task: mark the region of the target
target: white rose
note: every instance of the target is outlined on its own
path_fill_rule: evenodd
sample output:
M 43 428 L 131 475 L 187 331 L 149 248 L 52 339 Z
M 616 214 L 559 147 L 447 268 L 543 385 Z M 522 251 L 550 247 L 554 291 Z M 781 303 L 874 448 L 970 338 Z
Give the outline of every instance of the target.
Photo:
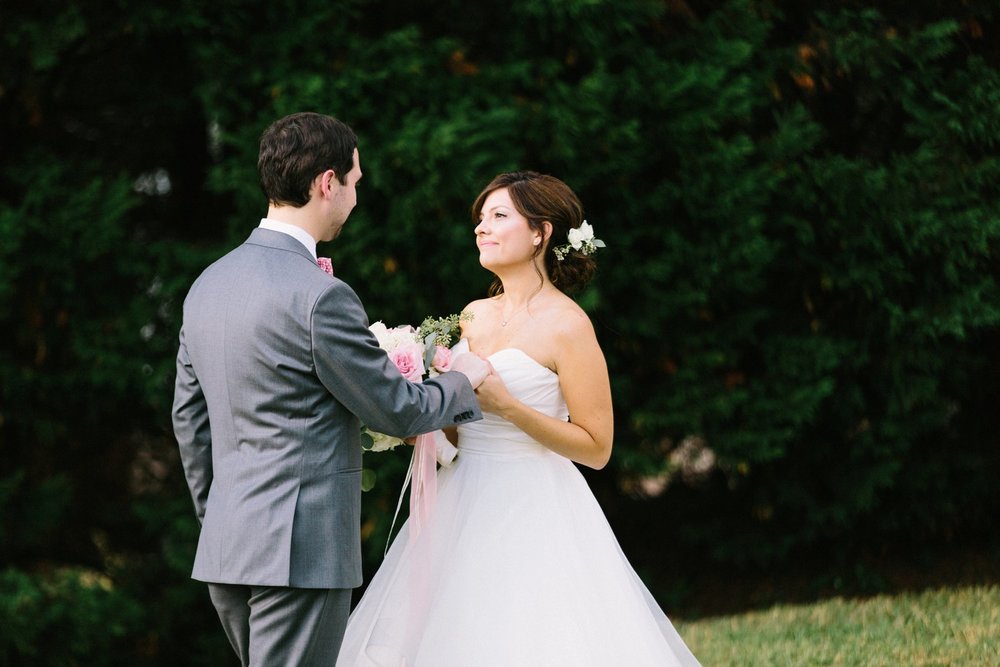
M 416 330 L 408 325 L 404 325 L 389 330 L 386 349 L 391 352 L 404 345 L 420 344 L 421 342 L 416 334 Z
M 368 430 L 368 434 L 373 438 L 373 443 L 369 451 L 378 452 L 390 450 L 403 443 L 401 439 Z
M 569 243 L 574 249 L 579 250 L 588 242 L 592 241 L 594 237 L 593 229 L 585 219 L 578 228 L 573 228 L 568 231 L 568 237 Z
M 369 330 L 374 334 L 378 341 L 379 345 L 382 349 L 386 349 L 389 337 L 389 331 L 385 324 L 381 321 L 378 321 L 370 325 Z

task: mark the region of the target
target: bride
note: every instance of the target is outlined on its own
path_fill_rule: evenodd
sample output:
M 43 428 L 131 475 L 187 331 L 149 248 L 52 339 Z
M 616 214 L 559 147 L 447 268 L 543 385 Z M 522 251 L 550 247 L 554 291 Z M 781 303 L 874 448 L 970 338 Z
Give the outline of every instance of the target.
M 613 438 L 612 404 L 607 367 L 588 316 L 566 293 L 584 284 L 595 271 L 594 251 L 603 246 L 584 219 L 580 200 L 560 179 L 531 172 L 512 172 L 498 175 L 475 200 L 473 213 L 480 264 L 496 275 L 490 297 L 468 305 L 474 317 L 464 323 L 462 344 L 489 360 L 496 371 L 476 390 L 486 419 L 457 428 L 458 459 L 439 473 L 436 509 L 417 535 L 405 524 L 349 621 L 337 665 L 418 667 L 684 665 L 698 664 L 623 554 L 602 511 L 573 462 L 599 469 L 609 461 Z

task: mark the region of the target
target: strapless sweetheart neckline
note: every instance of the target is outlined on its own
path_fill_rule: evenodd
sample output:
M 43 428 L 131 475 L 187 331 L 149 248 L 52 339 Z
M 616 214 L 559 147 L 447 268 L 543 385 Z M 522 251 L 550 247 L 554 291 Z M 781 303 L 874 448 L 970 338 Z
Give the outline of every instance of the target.
M 490 359 L 499 354 L 505 352 L 516 352 L 533 363 L 536 366 L 554 375 L 558 375 L 553 370 L 542 364 L 521 349 L 516 347 L 505 347 L 499 349 L 485 358 Z

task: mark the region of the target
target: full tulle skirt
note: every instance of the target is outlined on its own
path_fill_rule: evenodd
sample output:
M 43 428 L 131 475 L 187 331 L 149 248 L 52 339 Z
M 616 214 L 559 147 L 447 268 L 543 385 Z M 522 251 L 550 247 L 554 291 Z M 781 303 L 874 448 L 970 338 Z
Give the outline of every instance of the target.
M 479 450 L 463 446 L 454 465 L 440 471 L 437 503 L 429 520 L 414 537 L 405 524 L 351 616 L 338 664 L 388 667 L 593 666 L 661 666 L 698 664 L 623 554 L 596 499 L 572 462 L 540 447 L 520 453 L 494 453 L 493 442 Z

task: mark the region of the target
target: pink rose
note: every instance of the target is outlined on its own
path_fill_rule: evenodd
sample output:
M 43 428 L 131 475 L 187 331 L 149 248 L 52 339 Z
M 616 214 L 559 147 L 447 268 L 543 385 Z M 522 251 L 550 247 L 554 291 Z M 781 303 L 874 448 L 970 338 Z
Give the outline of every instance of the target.
M 451 368 L 452 356 L 451 350 L 443 346 L 437 345 L 434 357 L 432 363 L 432 367 L 438 371 L 443 373 L 449 371 Z
M 412 382 L 420 382 L 425 371 L 423 360 L 423 347 L 417 343 L 400 345 L 398 348 L 389 354 L 391 360 L 403 375 L 405 377 Z

